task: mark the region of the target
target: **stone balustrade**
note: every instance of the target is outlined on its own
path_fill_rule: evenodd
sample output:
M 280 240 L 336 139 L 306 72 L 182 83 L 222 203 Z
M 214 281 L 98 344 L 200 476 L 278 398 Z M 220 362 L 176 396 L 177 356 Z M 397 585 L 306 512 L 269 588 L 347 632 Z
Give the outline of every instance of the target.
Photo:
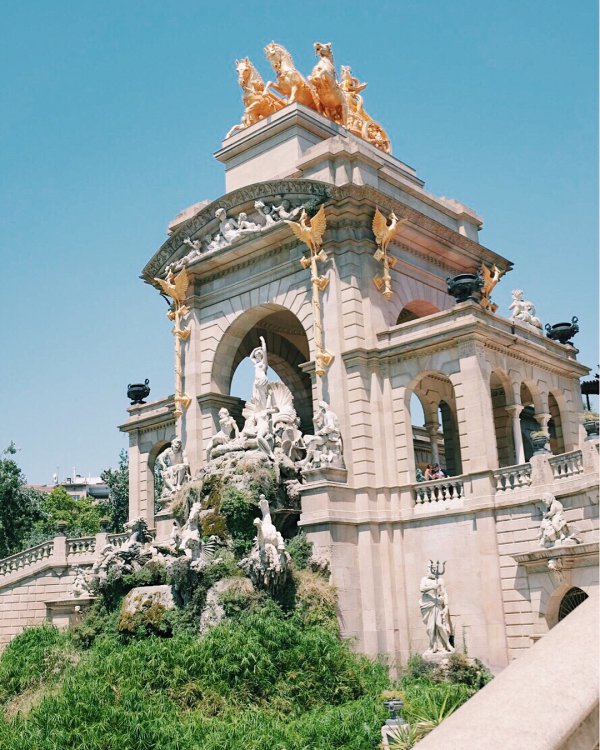
M 415 504 L 419 505 L 421 504 L 443 502 L 449 500 L 458 499 L 464 497 L 464 490 L 463 479 L 460 477 L 451 477 L 419 483 L 413 486 L 413 492 Z
M 494 471 L 494 478 L 497 492 L 506 492 L 524 487 L 528 487 L 531 483 L 531 465 L 528 463 L 513 466 L 503 467 Z
M 49 540 L 12 556 L 6 558 L 0 561 L 0 576 L 8 575 L 14 572 L 28 567 L 51 556 L 54 549 L 54 540 Z
M 96 536 L 92 537 L 86 537 L 70 539 L 67 540 L 67 554 L 68 556 L 80 554 L 85 554 L 94 553 L 96 546 Z
M 107 538 L 107 542 L 111 544 L 116 548 L 120 548 L 127 540 L 130 536 L 126 533 L 121 533 L 117 534 L 109 534 Z
M 584 472 L 582 450 L 576 450 L 571 452 L 549 457 L 548 462 L 551 468 L 554 479 L 559 479 L 569 477 Z

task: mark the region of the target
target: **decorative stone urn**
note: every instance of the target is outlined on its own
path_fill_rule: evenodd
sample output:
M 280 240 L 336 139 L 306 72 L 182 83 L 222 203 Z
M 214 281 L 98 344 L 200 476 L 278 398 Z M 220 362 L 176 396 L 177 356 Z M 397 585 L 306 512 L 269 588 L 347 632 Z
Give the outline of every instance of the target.
M 600 421 L 598 417 L 592 414 L 584 416 L 583 425 L 586 432 L 586 440 L 590 439 L 594 439 L 600 437 Z
M 534 431 L 530 433 L 530 437 L 534 450 L 534 455 L 540 455 L 550 453 L 546 447 L 549 441 L 549 436 L 546 432 L 542 431 Z
M 131 405 L 140 405 L 145 403 L 144 399 L 150 394 L 149 379 L 146 379 L 144 383 L 129 384 L 127 388 L 127 396 L 131 401 Z
M 545 327 L 547 338 L 558 341 L 563 344 L 567 344 L 579 331 L 578 322 L 578 318 L 574 316 L 571 322 L 562 322 L 551 325 L 547 323 Z
M 479 273 L 475 274 L 466 273 L 446 278 L 447 283 L 448 293 L 455 298 L 458 303 L 471 300 L 479 303 L 480 293 L 484 283 L 482 277 Z

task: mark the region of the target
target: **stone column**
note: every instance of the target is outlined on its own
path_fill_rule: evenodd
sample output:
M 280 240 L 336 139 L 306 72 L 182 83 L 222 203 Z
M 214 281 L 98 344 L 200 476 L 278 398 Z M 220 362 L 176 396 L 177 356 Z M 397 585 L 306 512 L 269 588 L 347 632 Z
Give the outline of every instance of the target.
M 440 463 L 439 455 L 438 440 L 439 430 L 440 426 L 438 422 L 426 422 L 424 426 L 429 436 L 430 440 L 431 455 L 432 459 L 432 464 Z
M 549 413 L 545 413 L 540 413 L 534 414 L 534 417 L 539 424 L 542 431 L 548 434 L 548 424 L 550 420 L 552 415 Z
M 515 459 L 517 465 L 525 463 L 525 458 L 523 441 L 521 429 L 520 414 L 523 409 L 523 404 L 512 404 L 504 407 L 511 416 L 512 422 L 513 439 L 515 450 Z

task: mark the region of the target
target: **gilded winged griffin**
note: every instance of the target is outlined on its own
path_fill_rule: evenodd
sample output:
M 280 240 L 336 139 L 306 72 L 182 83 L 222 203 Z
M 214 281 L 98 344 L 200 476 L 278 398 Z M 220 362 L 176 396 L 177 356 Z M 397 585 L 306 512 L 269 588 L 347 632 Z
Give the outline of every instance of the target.
M 390 215 L 390 224 L 388 225 L 387 220 L 378 208 L 376 207 L 372 224 L 372 228 L 377 245 L 377 249 L 374 255 L 375 260 L 383 262 L 383 274 L 375 276 L 373 280 L 375 285 L 384 295 L 388 299 L 392 297 L 390 268 L 393 268 L 397 262 L 395 258 L 387 253 L 387 249 L 393 237 L 398 226 L 406 222 L 408 219 L 400 219 L 392 212 Z
M 188 308 L 184 304 L 189 284 L 189 276 L 185 268 L 176 275 L 170 269 L 165 279 L 155 277 L 154 281 L 158 283 L 164 294 L 173 300 L 173 309 L 166 315 L 172 320 L 177 316 L 183 316 L 188 313 Z
M 326 220 L 324 207 L 322 204 L 319 210 L 313 218 L 309 220 L 308 215 L 304 208 L 297 223 L 289 220 L 285 220 L 299 240 L 308 246 L 312 254 L 316 255 L 318 260 L 324 261 L 327 257 L 325 253 L 322 249 L 322 241 L 326 226 Z M 305 259 L 307 263 L 303 263 L 305 269 L 310 264 L 310 260 Z

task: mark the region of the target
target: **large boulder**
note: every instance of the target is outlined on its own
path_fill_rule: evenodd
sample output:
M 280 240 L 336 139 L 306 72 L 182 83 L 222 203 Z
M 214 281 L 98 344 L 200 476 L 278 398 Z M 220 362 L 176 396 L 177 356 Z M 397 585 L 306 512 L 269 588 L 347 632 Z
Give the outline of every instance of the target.
M 166 613 L 176 608 L 172 587 L 168 585 L 149 586 L 137 587 L 128 592 L 122 603 L 118 621 L 118 628 L 120 632 L 132 634 L 140 628 L 159 634 L 168 634 L 172 628 Z

